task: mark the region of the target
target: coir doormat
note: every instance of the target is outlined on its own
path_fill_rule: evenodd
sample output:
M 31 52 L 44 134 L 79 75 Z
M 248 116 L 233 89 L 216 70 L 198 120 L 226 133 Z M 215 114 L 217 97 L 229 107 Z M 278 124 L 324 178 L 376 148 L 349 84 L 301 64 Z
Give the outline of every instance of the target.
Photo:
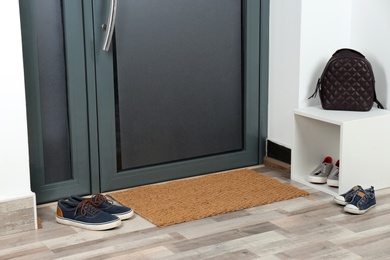
M 132 188 L 122 191 L 114 192 L 107 194 L 120 203 L 132 208 L 136 213 L 158 226 L 165 226 L 225 213 L 298 197 L 308 195 L 308 192 L 299 189 L 283 183 L 249 169 L 238 170 L 201 176 L 162 183 Z

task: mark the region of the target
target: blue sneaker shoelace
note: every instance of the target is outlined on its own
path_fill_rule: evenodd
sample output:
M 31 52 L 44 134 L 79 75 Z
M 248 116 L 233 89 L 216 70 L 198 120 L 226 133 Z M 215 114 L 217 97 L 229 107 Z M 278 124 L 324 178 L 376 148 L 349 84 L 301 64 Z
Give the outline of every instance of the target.
M 95 205 L 92 201 L 88 200 L 83 200 L 85 201 L 80 202 L 75 209 L 74 217 L 75 216 L 76 216 L 79 209 L 82 216 L 86 216 L 87 214 L 87 212 L 89 212 L 94 215 L 98 213 L 100 211 Z

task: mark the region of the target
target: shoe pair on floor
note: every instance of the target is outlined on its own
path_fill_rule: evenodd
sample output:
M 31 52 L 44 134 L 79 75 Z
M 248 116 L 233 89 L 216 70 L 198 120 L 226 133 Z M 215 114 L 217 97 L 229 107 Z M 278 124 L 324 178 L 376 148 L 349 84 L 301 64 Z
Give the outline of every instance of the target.
M 115 205 L 102 194 L 97 194 L 89 198 L 85 198 L 77 196 L 70 196 L 65 200 L 58 200 L 57 206 L 56 221 L 61 224 L 70 225 L 90 230 L 105 230 L 117 227 L 121 225 L 121 221 L 132 217 L 134 213 L 132 209 L 124 206 Z
M 370 188 L 364 189 L 361 186 L 357 185 L 345 193 L 334 197 L 334 202 L 340 205 L 344 206 L 344 211 L 354 214 L 363 214 L 376 205 L 376 201 L 374 188 L 372 185 Z
M 327 156 L 320 165 L 319 165 L 310 173 L 308 177 L 308 181 L 314 183 L 323 184 L 327 183 L 329 186 L 338 187 L 339 185 L 339 161 L 338 159 L 334 166 L 332 162 L 332 157 L 328 156 Z

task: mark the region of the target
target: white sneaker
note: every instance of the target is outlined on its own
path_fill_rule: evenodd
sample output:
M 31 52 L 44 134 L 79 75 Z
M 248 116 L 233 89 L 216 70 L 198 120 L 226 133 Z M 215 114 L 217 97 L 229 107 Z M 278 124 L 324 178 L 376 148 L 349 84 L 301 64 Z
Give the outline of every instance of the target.
M 319 165 L 309 174 L 308 179 L 309 182 L 322 184 L 327 183 L 327 179 L 331 170 L 333 166 L 332 162 L 332 158 L 329 156 L 327 156 L 320 165 Z

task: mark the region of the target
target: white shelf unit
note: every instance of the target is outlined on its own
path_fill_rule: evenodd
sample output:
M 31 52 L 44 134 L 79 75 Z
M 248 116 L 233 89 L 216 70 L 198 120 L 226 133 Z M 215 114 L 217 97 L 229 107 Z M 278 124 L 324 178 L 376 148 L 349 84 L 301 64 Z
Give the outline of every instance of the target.
M 374 108 L 367 112 L 339 111 L 329 110 L 325 110 L 320 107 L 306 107 L 294 110 L 293 142 L 291 168 L 291 179 L 327 193 L 331 195 L 335 195 L 343 193 L 347 191 L 355 185 L 361 185 L 364 189 L 373 185 L 375 190 L 390 187 L 390 111 L 381 109 Z M 339 175 L 339 188 L 330 187 L 326 184 L 316 184 L 308 182 L 307 178 L 310 172 L 323 161 L 326 156 L 331 156 L 334 164 L 338 159 L 340 160 Z

